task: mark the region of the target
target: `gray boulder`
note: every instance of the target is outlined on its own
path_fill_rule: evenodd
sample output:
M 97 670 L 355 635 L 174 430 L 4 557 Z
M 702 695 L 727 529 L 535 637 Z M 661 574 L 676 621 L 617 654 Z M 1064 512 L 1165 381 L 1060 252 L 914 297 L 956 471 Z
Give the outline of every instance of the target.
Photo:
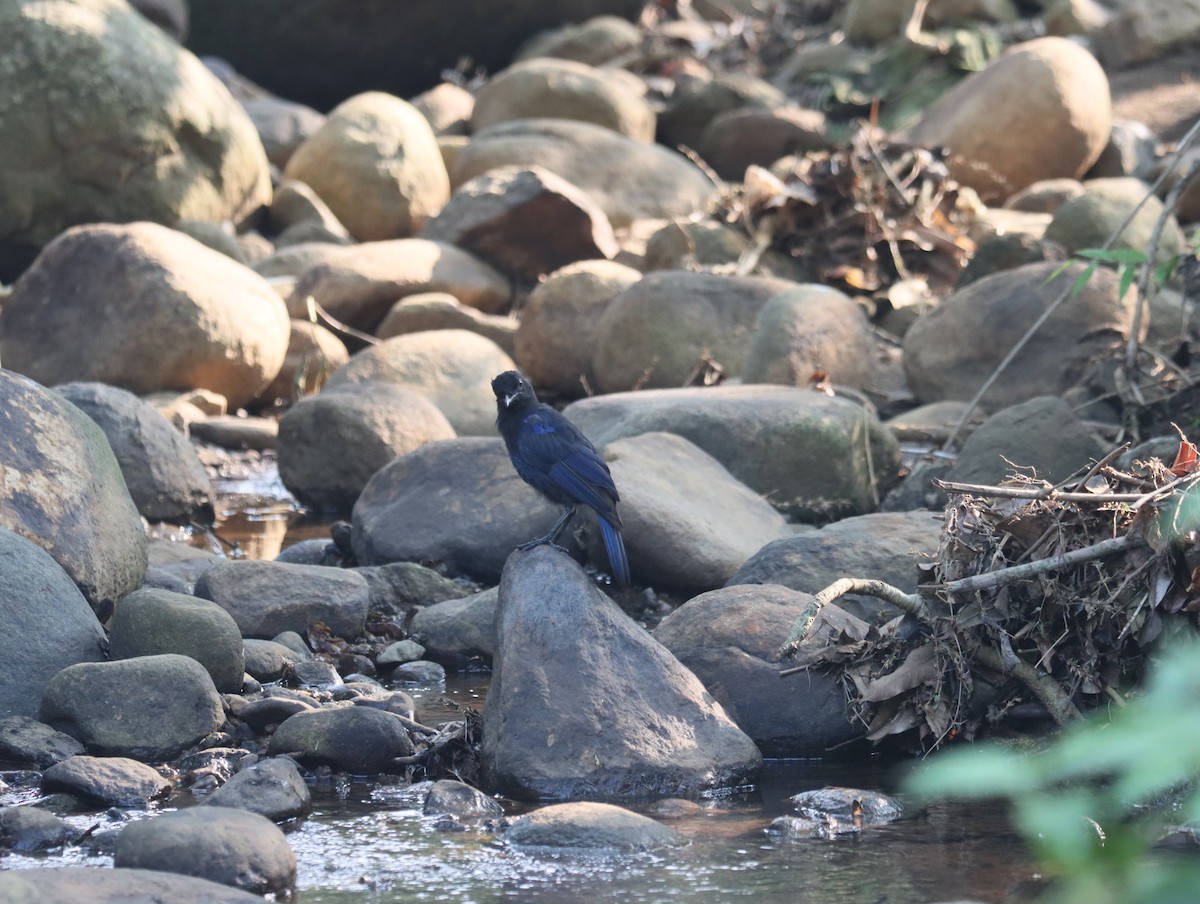
M 369 602 L 368 584 L 362 576 L 346 570 L 320 566 L 293 565 L 269 561 L 238 560 L 222 562 L 211 567 L 201 576 L 196 586 L 196 595 L 215 602 L 232 616 L 243 636 L 257 638 L 270 638 L 283 631 L 306 632 L 314 623 L 323 622 L 337 636 L 356 639 L 363 633 Z
M 271 737 L 268 750 L 273 755 L 288 754 L 311 766 L 325 765 L 355 774 L 402 773 L 405 769 L 394 762 L 395 758 L 413 755 L 414 748 L 403 721 L 392 713 L 366 706 L 343 706 L 298 713 L 285 720 Z
M 83 662 L 97 662 L 105 659 L 107 643 L 102 626 L 80 591 L 54 559 L 42 549 L 10 530 L 0 528 L 0 621 L 7 627 L 0 635 L 0 716 L 35 716 L 44 688 L 61 669 Z
M 605 213 L 614 228 L 627 226 L 638 219 L 685 217 L 704 206 L 713 191 L 713 185 L 699 168 L 681 155 L 662 146 L 636 141 L 599 125 L 563 119 L 531 118 L 502 123 L 479 131 L 457 156 L 451 168 L 452 185 L 461 185 L 484 172 L 505 166 L 539 166 L 557 175 L 589 194 Z
M 229 780 L 202 801 L 203 805 L 242 809 L 256 813 L 274 822 L 279 822 L 305 815 L 311 810 L 311 794 L 294 761 L 286 757 L 272 757 L 252 764 L 234 774 Z
M 455 438 L 455 430 L 433 401 L 419 392 L 381 381 L 332 386 L 329 391 L 301 399 L 280 418 L 278 461 L 280 477 L 290 492 L 305 505 L 322 510 L 348 512 L 370 478 L 386 464 L 430 441 Z
M 81 741 L 91 753 L 102 756 L 127 757 L 151 762 L 171 759 L 219 728 L 225 722 L 222 701 L 208 673 L 195 659 L 177 654 L 164 654 L 119 661 L 77 664 L 61 670 L 48 684 L 40 704 L 39 719 Z
M 743 563 L 764 545 L 792 534 L 792 529 L 772 505 L 731 475 L 719 462 L 691 442 L 675 434 L 653 432 L 617 440 L 604 447 L 603 453 L 621 497 L 620 507 L 624 539 L 633 573 L 648 584 L 697 592 L 722 586 Z
M 243 647 L 246 673 L 258 681 L 265 682 L 278 681 L 300 658 L 292 649 L 272 640 L 245 638 L 243 642 Z
M 498 599 L 498 587 L 458 599 L 450 600 L 424 607 L 414 616 L 410 626 L 412 634 L 419 638 L 425 649 L 425 655 L 435 661 L 456 665 L 478 658 L 491 662 L 495 649 L 496 610 Z
M 912 325 L 904 337 L 904 367 L 912 392 L 922 401 L 972 398 L 1010 350 L 1060 292 L 1070 291 L 1085 265 L 1075 262 L 1052 281 L 1046 282 L 1059 265 L 1051 262 L 1031 264 L 987 276 L 957 291 Z M 1101 266 L 1054 311 L 985 394 L 982 403 L 993 410 L 1041 395 L 1058 395 L 1073 386 L 1094 360 L 1110 354 L 1114 343 L 1121 343 L 1131 327 L 1137 292 L 1118 298 L 1119 280 L 1115 272 Z
M 33 806 L 0 806 L 0 850 L 19 852 L 35 852 L 62 846 L 74 838 L 76 833 L 68 823 L 51 813 Z
M 119 756 L 99 757 L 81 755 L 68 758 L 50 767 L 44 772 L 42 786 L 45 791 L 63 790 L 115 806 L 145 808 L 153 801 L 163 797 L 171 790 L 172 784 L 151 766 L 133 759 Z
M 7 213 L 0 224 L 0 278 L 9 277 L 63 230 L 80 223 L 148 220 L 170 224 L 182 219 L 241 221 L 270 198 L 267 159 L 248 116 L 203 64 L 126 5 L 108 0 L 83 0 L 72 5 L 72 16 L 45 16 L 26 3 L 6 3 L 0 13 L 0 33 L 5 35 L 7 101 L 0 111 L 0 196 L 5 197 Z M 87 140 L 64 140 L 63 128 L 77 139 L 86 134 Z
M 286 353 L 290 328 L 286 308 L 273 288 L 252 270 L 174 230 L 148 222 L 97 224 L 71 228 L 50 243 L 16 284 L 0 315 L 0 354 L 6 366 L 48 385 L 78 380 L 103 382 L 143 394 L 159 390 L 209 389 L 226 396 L 232 408 L 251 402 L 278 374 Z
M 148 870 L 116 869 L 108 867 L 49 867 L 32 870 L 23 870 L 0 873 L 0 897 L 9 904 L 78 904 L 81 900 L 93 904 L 128 904 L 132 901 L 151 901 L 164 904 L 190 904 L 201 901 L 207 904 L 262 904 L 262 897 L 198 878 Z
M 614 257 L 619 249 L 607 216 L 586 193 L 553 173 L 536 166 L 512 167 L 494 169 L 473 178 L 458 188 L 440 213 L 426 224 L 421 234 L 427 238 L 447 242 L 468 250 L 497 269 L 525 282 L 535 282 L 542 276 L 576 260 Z
M 588 802 L 572 802 L 548 806 L 516 818 L 500 837 L 505 843 L 513 846 L 614 851 L 627 853 L 651 851 L 685 845 L 685 839 L 673 829 L 650 818 L 611 804 Z
M 292 318 L 286 355 L 282 366 L 275 378 L 262 392 L 261 399 L 268 402 L 280 399 L 294 401 L 306 395 L 318 392 L 331 374 L 348 361 L 349 353 L 344 342 L 330 330 L 304 319 Z
M 99 383 L 69 383 L 55 387 L 55 391 L 82 410 L 101 427 L 116 457 L 129 492 L 140 514 L 151 522 L 211 525 L 214 519 L 211 484 L 193 446 L 151 405 L 125 390 Z
M 770 501 L 776 509 L 797 519 L 829 520 L 874 510 L 878 495 L 897 481 L 900 450 L 894 437 L 873 414 L 852 401 L 792 387 L 764 385 L 733 385 L 717 387 L 643 391 L 592 397 L 571 404 L 563 412 L 599 447 L 618 439 L 658 430 L 683 436 L 721 463 L 733 476 Z
M 368 581 L 371 614 L 392 618 L 405 618 L 410 609 L 429 606 L 448 600 L 453 600 L 467 596 L 469 592 L 460 585 L 430 569 L 411 562 L 395 562 L 377 566 L 364 566 L 354 569 Z
M 512 556 L 501 581 L 497 619 L 497 648 L 492 681 L 483 713 L 482 774 L 485 787 L 522 799 L 683 795 L 742 783 L 754 775 L 762 763 L 760 754 L 689 671 L 597 589 L 575 562 L 545 545 Z
M 654 271 L 644 277 L 610 302 L 596 328 L 591 368 L 597 391 L 609 393 L 640 388 L 668 388 L 689 385 L 707 359 L 717 362 L 728 376 L 740 376 L 758 315 L 769 299 L 796 285 L 787 281 L 761 277 L 741 277 L 684 271 Z
M 28 716 L 15 715 L 0 718 L 0 759 L 23 764 L 28 763 L 41 769 L 86 751 L 83 745 L 70 736 L 55 730 L 41 722 Z
M 459 435 L 495 435 L 495 405 L 490 383 L 495 374 L 516 368 L 512 359 L 493 342 L 472 331 L 451 329 L 398 336 L 359 352 L 330 378 L 325 390 L 355 387 L 368 382 L 384 382 L 422 394 L 435 404 Z
M 1065 201 L 1056 211 L 1045 233 L 1045 240 L 1059 242 L 1070 255 L 1087 248 L 1101 248 L 1128 218 L 1130 222 L 1118 235 L 1112 247 L 1148 253 L 1150 239 L 1158 221 L 1163 215 L 1163 205 L 1143 180 L 1130 177 L 1093 178 L 1083 183 L 1084 191 L 1078 196 Z M 1167 215 L 1155 249 L 1155 264 L 1162 264 L 1179 254 L 1185 243 L 1184 235 L 1174 215 Z
M 499 802 L 480 791 L 460 781 L 448 780 L 441 780 L 434 783 L 427 796 L 423 808 L 423 813 L 427 815 L 447 815 L 459 819 L 495 818 L 504 816 L 504 810 Z
M 477 333 L 495 343 L 511 357 L 514 351 L 518 321 L 511 316 L 486 314 L 461 303 L 452 295 L 442 292 L 432 292 L 409 296 L 394 303 L 376 329 L 375 335 L 382 340 L 405 334 L 447 329 L 462 329 Z
M 118 660 L 168 653 L 174 653 L 190 657 L 200 663 L 210 675 L 217 690 L 223 693 L 238 693 L 242 687 L 245 665 L 242 636 L 234 619 L 218 605 L 205 599 L 158 589 L 140 589 L 120 600 L 110 624 L 111 658 Z
M 559 509 L 539 496 L 516 475 L 501 439 L 465 438 L 428 444 L 383 468 L 367 484 L 354 508 L 352 541 L 355 555 L 364 565 L 401 561 L 437 561 L 454 574 L 465 574 L 482 581 L 496 582 L 509 553 L 518 545 L 543 534 L 553 524 Z
M 811 600 L 811 595 L 775 585 L 740 586 L 705 593 L 690 600 L 662 621 L 652 635 L 693 672 L 743 731 L 750 736 L 766 757 L 825 757 L 835 747 L 863 734 L 847 708 L 845 690 L 837 679 L 817 672 L 781 679 L 775 653 Z
M 215 807 L 193 807 L 127 823 L 117 836 L 113 865 L 118 868 L 159 870 L 198 877 L 258 894 L 290 895 L 296 882 L 296 859 L 282 831 L 263 816 L 243 810 Z
M 6 490 L 0 505 L 0 528 L 11 530 L 47 550 L 78 587 L 91 606 L 104 619 L 116 600 L 141 585 L 147 566 L 147 544 L 142 521 L 130 497 L 112 450 L 97 424 L 58 395 L 9 370 L 0 370 L 0 414 L 6 426 L 0 433 L 0 465 L 6 473 Z
M 670 147 L 684 146 L 698 150 L 705 129 L 721 114 L 740 109 L 772 109 L 786 104 L 788 98 L 780 89 L 761 79 L 743 72 L 729 72 L 715 75 L 712 79 L 694 79 L 682 84 L 670 99 L 658 120 L 658 140 Z

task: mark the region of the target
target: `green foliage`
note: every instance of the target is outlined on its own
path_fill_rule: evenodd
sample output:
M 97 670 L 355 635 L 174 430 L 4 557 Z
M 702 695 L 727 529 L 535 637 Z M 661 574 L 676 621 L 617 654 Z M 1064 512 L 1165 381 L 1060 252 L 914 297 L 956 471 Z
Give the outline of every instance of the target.
M 1144 251 L 1125 248 L 1089 248 L 1078 251 L 1076 257 L 1069 259 L 1053 271 L 1044 282 L 1049 283 L 1071 267 L 1079 258 L 1089 262 L 1076 279 L 1072 289 L 1073 294 L 1080 292 L 1090 279 L 1099 265 L 1103 264 L 1116 268 L 1120 281 L 1118 298 L 1122 298 L 1137 279 L 1140 268 L 1149 264 L 1150 260 Z M 1157 266 L 1152 275 L 1153 284 L 1160 287 L 1169 279 L 1178 263 L 1179 256 L 1175 255 Z
M 1187 823 L 1200 828 L 1200 643 L 1194 637 L 1168 651 L 1154 667 L 1144 695 L 1105 718 L 1093 718 L 1066 729 L 1044 749 L 1030 754 L 993 743 L 944 752 L 910 775 L 905 790 L 922 800 L 1004 797 L 1011 803 L 1014 822 L 1046 869 L 1059 876 L 1047 900 L 1069 904 L 1192 904 L 1200 899 L 1200 859 L 1193 854 L 1185 860 L 1152 849 L 1165 827 Z

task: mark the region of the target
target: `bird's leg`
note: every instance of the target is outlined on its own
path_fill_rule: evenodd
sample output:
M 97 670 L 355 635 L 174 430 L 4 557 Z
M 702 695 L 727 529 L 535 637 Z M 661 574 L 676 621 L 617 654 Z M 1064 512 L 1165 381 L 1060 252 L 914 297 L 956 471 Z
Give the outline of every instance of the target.
M 563 552 L 567 551 L 557 545 L 559 537 L 575 515 L 577 510 L 577 505 L 566 506 L 560 518 L 546 535 L 523 544 L 516 548 L 523 551 L 542 545 L 549 545 Z

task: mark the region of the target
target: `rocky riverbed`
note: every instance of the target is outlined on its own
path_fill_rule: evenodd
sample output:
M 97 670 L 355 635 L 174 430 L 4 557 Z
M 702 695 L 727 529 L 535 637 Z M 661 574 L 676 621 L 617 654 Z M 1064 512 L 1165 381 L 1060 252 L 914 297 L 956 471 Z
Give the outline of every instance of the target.
M 0 543 L 0 758 L 5 764 L 0 849 L 82 869 L 0 872 L 0 898 L 19 901 L 119 900 L 134 883 L 163 901 L 239 901 L 313 885 L 320 845 L 288 844 L 312 831 L 313 792 L 366 787 L 366 813 L 421 809 L 420 832 L 459 832 L 512 851 L 600 850 L 672 864 L 703 832 L 697 808 L 756 794 L 779 757 L 861 761 L 885 735 L 906 753 L 942 742 L 887 705 L 933 677 L 902 645 L 921 629 L 891 603 L 852 597 L 819 630 L 845 657 L 881 638 L 898 645 L 889 689 L 819 669 L 781 681 L 779 647 L 814 614 L 813 595 L 843 576 L 870 577 L 912 594 L 944 544 L 945 480 L 988 487 L 1019 470 L 1035 483 L 1100 476 L 1127 441 L 1121 480 L 1140 480 L 1134 461 L 1176 455 L 1171 420 L 1191 426 L 1195 222 L 1200 218 L 1194 52 L 1200 16 L 1161 1 L 948 3 L 575 0 L 451 18 L 422 2 L 370 19 L 330 2 L 243 9 L 224 0 L 0 0 Z M 616 483 L 634 587 L 613 586 L 595 521 L 581 515 L 560 548 L 513 551 L 553 523 L 558 511 L 519 479 L 496 432 L 492 377 L 517 368 L 601 450 Z M 288 547 L 230 548 L 214 532 L 240 476 L 265 499 L 232 507 L 273 518 L 303 508 L 332 526 Z M 873 787 L 829 792 L 849 809 L 793 813 L 771 824 L 773 846 L 869 835 Z M 421 706 L 422 694 L 462 674 L 488 674 L 486 702 L 447 713 Z

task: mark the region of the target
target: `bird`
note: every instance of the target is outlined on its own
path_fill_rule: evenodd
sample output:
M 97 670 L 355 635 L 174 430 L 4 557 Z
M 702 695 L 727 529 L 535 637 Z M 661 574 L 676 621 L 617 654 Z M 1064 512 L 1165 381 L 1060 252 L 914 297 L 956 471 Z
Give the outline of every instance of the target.
M 565 416 L 550 406 L 540 402 L 528 380 L 518 371 L 505 371 L 494 378 L 491 384 L 497 403 L 497 425 L 517 474 L 548 500 L 564 507 L 562 515 L 547 534 L 518 547 L 523 550 L 546 544 L 554 545 L 582 504 L 596 513 L 614 579 L 618 586 L 628 586 L 630 582 L 629 564 L 622 537 L 622 523 L 616 508 L 619 496 L 608 466 L 585 435 Z

